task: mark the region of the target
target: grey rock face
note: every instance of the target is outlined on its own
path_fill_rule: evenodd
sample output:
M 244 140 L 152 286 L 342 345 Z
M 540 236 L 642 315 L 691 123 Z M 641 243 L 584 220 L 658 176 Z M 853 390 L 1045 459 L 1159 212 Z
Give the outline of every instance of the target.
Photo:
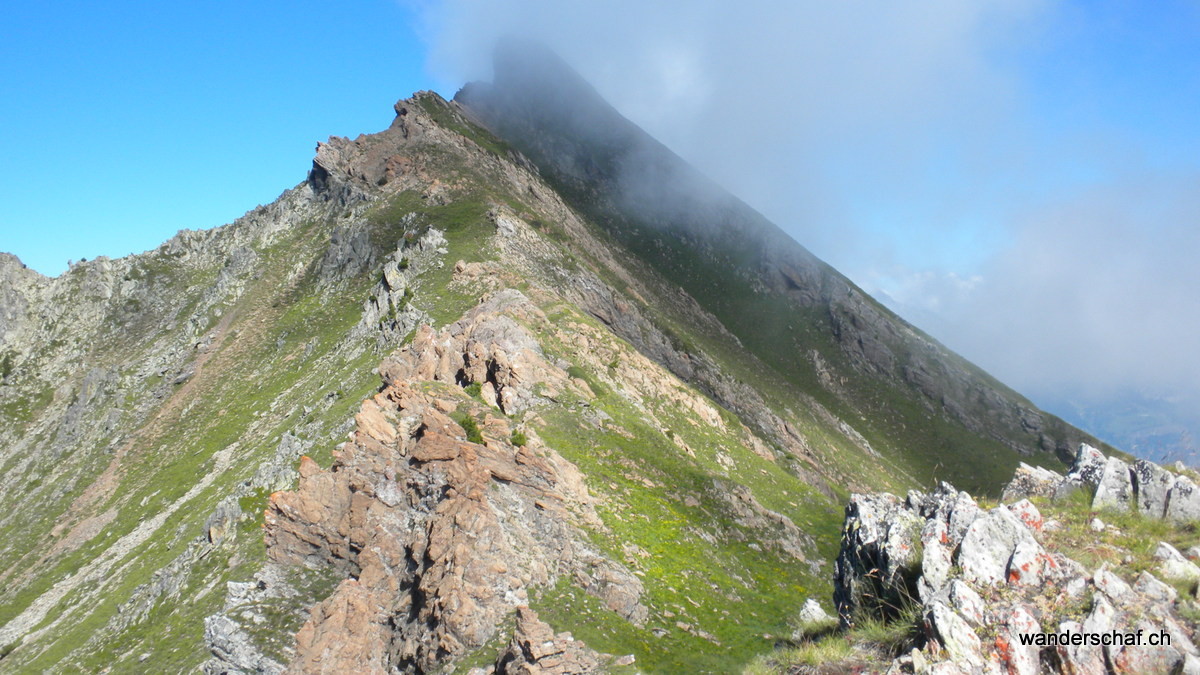
M 984 665 L 981 653 L 982 643 L 972 627 L 957 613 L 940 602 L 934 602 L 928 611 L 926 618 L 939 642 L 953 660 L 964 663 L 973 668 L 980 668 Z
M 874 591 L 886 588 L 907 590 L 910 581 L 903 578 L 904 567 L 915 559 L 920 530 L 915 528 L 914 514 L 907 512 L 897 498 L 891 495 L 853 495 L 847 507 L 842 549 L 835 563 L 835 586 L 834 599 L 842 625 L 852 625 L 856 614 L 862 607 L 863 598 L 875 595 Z
M 1099 484 L 1106 460 L 1105 456 L 1097 449 L 1083 442 L 1079 448 L 1068 477 L 1083 485 L 1095 486 Z
M 267 675 L 278 675 L 284 672 L 284 667 L 263 655 L 239 625 L 224 615 L 215 615 L 205 618 L 204 637 L 213 654 L 213 658 L 203 666 L 203 672 L 207 675 L 236 675 L 242 673 L 261 673 Z
M 1166 512 L 1166 518 L 1176 522 L 1187 522 L 1200 520 L 1200 487 L 1187 476 L 1180 475 L 1176 477 L 1169 496 Z
M 1134 483 L 1134 490 L 1137 497 L 1137 504 L 1139 511 L 1145 515 L 1157 518 L 1165 518 L 1169 494 L 1175 482 L 1175 475 L 1153 463 L 1145 460 L 1139 460 L 1134 463 L 1131 475 Z
M 975 520 L 968 529 L 962 541 L 957 558 L 965 579 L 969 582 L 979 584 L 999 584 L 1005 581 L 1008 564 L 1019 544 L 1037 545 L 1027 527 L 1007 509 L 999 508 Z
M 1079 490 L 1094 488 L 1093 509 L 1110 508 L 1122 511 L 1134 509 L 1148 517 L 1169 519 L 1176 522 L 1200 521 L 1200 486 L 1179 468 L 1180 473 L 1174 473 L 1146 460 L 1137 460 L 1132 466 L 1115 457 L 1107 457 L 1091 446 L 1082 443 L 1071 469 L 1065 477 L 1039 467 L 1033 467 L 1022 463 L 1003 492 L 1002 501 L 1007 502 L 1030 496 L 1050 497 L 1056 500 L 1062 499 Z
M 1016 471 L 1013 478 L 1004 489 L 1001 499 L 1005 503 L 1035 496 L 1053 497 L 1055 490 L 1064 478 L 1062 475 L 1039 466 L 1034 467 L 1022 462 Z
M 1164 542 L 1160 542 L 1154 554 L 1155 558 L 1160 561 L 1159 570 L 1163 577 L 1170 580 L 1191 581 L 1200 581 L 1200 567 L 1188 560 L 1174 547 Z
M 1132 480 L 1128 464 L 1121 460 L 1113 457 L 1107 459 L 1093 498 L 1093 508 L 1111 508 L 1122 511 L 1128 511 L 1134 494 Z

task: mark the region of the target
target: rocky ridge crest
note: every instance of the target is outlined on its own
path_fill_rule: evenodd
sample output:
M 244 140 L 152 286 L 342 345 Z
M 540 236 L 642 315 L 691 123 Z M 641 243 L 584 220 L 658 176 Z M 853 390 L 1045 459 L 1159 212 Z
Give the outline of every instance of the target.
M 599 523 L 579 471 L 527 430 L 524 444 L 513 445 L 513 429 L 504 413 L 527 409 L 535 399 L 572 385 L 566 373 L 545 360 L 536 342 L 511 316 L 540 312 L 513 289 L 497 293 L 441 332 L 423 328 L 412 342 L 380 367 L 387 385 L 379 394 L 362 404 L 351 439 L 336 453 L 334 465 L 327 471 L 302 458 L 298 490 L 273 494 L 265 520 L 268 555 L 275 563 L 331 567 L 350 577 L 316 607 L 297 636 L 296 656 L 289 667 L 299 672 L 357 672 L 428 671 L 489 641 L 508 613 L 529 602 L 529 591 L 567 576 L 601 599 L 608 608 L 636 624 L 646 619 L 646 608 L 640 604 L 641 583 L 620 564 L 600 556 L 572 522 Z M 467 399 L 458 388 L 478 383 L 489 406 Z
M 853 495 L 847 507 L 842 546 L 836 565 L 834 598 L 841 626 L 846 630 L 872 618 L 898 619 L 909 607 L 917 610 L 915 648 L 880 669 L 892 673 L 1001 673 L 1029 675 L 1040 673 L 1200 673 L 1200 651 L 1196 650 L 1200 546 L 1189 549 L 1186 557 L 1166 541 L 1157 544 L 1147 568 L 1130 574 L 1123 565 L 1105 562 L 1091 569 L 1054 548 L 1055 535 L 1069 525 L 1048 517 L 1024 495 L 1066 497 L 1073 490 L 1099 489 L 1111 459 L 1084 444 L 1067 478 L 1024 466 L 1006 489 L 1004 502 L 989 509 L 946 483 L 928 493 L 912 491 L 903 499 L 887 494 Z M 1021 636 L 1042 633 L 1113 633 L 1170 635 L 1168 646 L 1091 644 L 1042 647 L 1022 644 Z M 1162 517 L 1157 506 L 1146 517 Z M 1098 520 L 1091 521 L 1097 531 L 1106 527 Z

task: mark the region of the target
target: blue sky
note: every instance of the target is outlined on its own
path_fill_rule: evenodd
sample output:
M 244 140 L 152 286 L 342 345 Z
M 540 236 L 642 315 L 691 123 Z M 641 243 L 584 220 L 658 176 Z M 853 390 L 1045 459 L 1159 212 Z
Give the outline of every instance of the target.
M 0 35 L 0 129 L 13 166 L 0 188 L 0 245 L 43 273 L 61 273 L 68 259 L 130 253 L 155 247 L 178 229 L 222 225 L 302 179 L 316 140 L 379 130 L 390 121 L 390 102 L 425 87 L 452 94 L 457 77 L 487 76 L 430 63 L 430 52 L 449 30 L 435 27 L 467 11 L 487 16 L 470 2 L 421 4 L 370 0 L 341 7 L 316 2 L 206 3 L 30 3 L 9 5 Z M 1032 168 L 996 166 L 982 185 L 964 177 L 962 128 L 925 140 L 944 147 L 922 160 L 918 195 L 911 182 L 872 177 L 856 152 L 826 153 L 825 180 L 839 192 L 848 217 L 869 234 L 892 239 L 902 258 L 967 273 L 1009 236 L 997 220 L 1006 218 L 1017 193 L 1025 203 L 1111 178 L 1132 163 L 1163 170 L 1194 169 L 1200 156 L 1200 58 L 1200 4 L 1194 1 L 1139 3 L 1103 0 L 1085 3 L 1035 3 L 1035 17 L 986 51 L 1022 90 L 1019 115 L 1027 137 L 1048 150 L 1035 159 L 1038 180 L 1022 176 Z M 953 232 L 898 238 L 894 233 L 943 218 L 953 219 Z M 953 211 L 944 202 L 969 189 L 973 212 Z M 524 4 L 541 13 L 537 3 L 493 3 L 519 18 Z
M 1111 396 L 1123 391 L 1195 401 L 1190 412 L 1200 422 L 1200 264 L 1200 0 L 928 0 L 920 3 L 690 0 L 577 2 L 554 0 L 367 0 L 339 5 L 301 0 L 290 2 L 133 3 L 10 3 L 0 24 L 0 129 L 9 166 L 0 185 L 0 245 L 46 275 L 61 273 L 68 260 L 151 250 L 179 229 L 222 225 L 303 180 L 318 140 L 381 130 L 391 121 L 393 101 L 430 87 L 449 97 L 467 79 L 487 78 L 490 46 L 497 36 L 516 31 L 546 40 L 626 115 L 785 228 L 805 245 L 937 338 L 1037 400 Z
M 316 143 L 333 134 L 353 136 L 388 126 L 393 101 L 433 82 L 425 73 L 425 46 L 417 34 L 411 9 L 389 0 L 339 4 L 316 2 L 64 2 L 8 3 L 0 27 L 0 132 L 9 161 L 8 178 L 0 183 L 0 250 L 13 252 L 34 269 L 53 276 L 65 270 L 68 259 L 123 255 L 153 248 L 180 229 L 213 227 L 227 222 L 303 180 Z

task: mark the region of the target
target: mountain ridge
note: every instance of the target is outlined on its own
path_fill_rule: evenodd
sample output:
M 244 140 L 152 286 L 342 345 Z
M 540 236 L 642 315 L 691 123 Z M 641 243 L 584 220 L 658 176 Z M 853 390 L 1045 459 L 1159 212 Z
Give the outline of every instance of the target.
M 720 253 L 692 262 L 690 274 L 714 276 L 731 254 L 759 278 L 751 280 L 751 291 L 775 290 L 802 307 L 829 306 L 826 330 L 836 333 L 843 351 L 858 350 L 857 362 L 877 371 L 897 370 L 908 391 L 933 399 L 943 396 L 942 409 L 964 420 L 965 391 L 938 391 L 937 381 L 960 377 L 984 384 L 966 386 L 1001 390 L 1011 424 L 1040 432 L 1043 414 L 1034 405 L 884 307 L 737 198 L 721 190 L 660 143 L 623 118 L 560 59 L 543 48 L 511 40 L 497 47 L 495 85 L 469 83 L 456 96 L 472 117 L 527 154 L 551 182 L 563 186 L 569 202 L 602 224 L 615 241 L 631 246 L 660 271 L 676 262 L 653 252 L 663 248 L 662 239 L 674 237 L 687 240 L 695 250 Z M 735 308 L 720 307 L 720 294 L 739 285 L 738 278 L 705 286 L 704 281 L 678 274 L 670 277 L 703 301 L 711 294 L 706 306 L 744 341 L 764 325 L 761 316 L 739 317 Z M 1095 442 L 1089 435 L 1052 439 L 1069 427 L 1056 418 L 1045 415 L 1048 434 L 1017 440 L 992 431 L 991 436 L 1017 452 L 1030 453 L 1034 448 L 1057 453 L 1060 461 L 1067 461 L 1080 441 Z M 919 357 L 900 364 L 904 351 L 929 350 L 939 362 L 953 361 L 960 373 L 929 373 Z M 638 196 L 629 201 L 630 182 L 668 206 L 646 209 L 652 200 Z M 581 174 L 574 156 L 605 157 L 608 166 L 587 165 Z M 583 181 L 591 192 L 570 188 L 572 181 Z M 776 350 L 786 341 L 778 340 L 768 347 Z M 739 333 L 739 320 L 751 325 Z M 750 240 L 740 248 L 732 239 Z
M 366 621 L 350 599 L 381 592 L 389 604 L 380 627 L 407 625 L 407 608 L 420 607 L 446 565 L 438 559 L 373 575 L 363 522 L 402 533 L 395 541 L 424 542 L 421 528 L 395 507 L 422 494 L 394 477 L 437 482 L 427 468 L 468 456 L 494 462 L 477 496 L 516 527 L 539 506 L 514 491 L 511 472 L 527 449 L 558 468 L 554 476 L 594 509 L 551 511 L 575 535 L 559 540 L 596 564 L 581 571 L 553 555 L 515 575 L 519 585 L 491 595 L 457 579 L 442 598 L 468 597 L 496 616 L 509 616 L 522 598 L 555 630 L 569 630 L 608 654 L 636 654 L 639 666 L 655 671 L 733 669 L 769 647 L 806 596 L 825 596 L 840 526 L 840 507 L 850 490 L 885 487 L 898 492 L 931 481 L 941 447 L 912 449 L 898 427 L 924 425 L 938 409 L 897 406 L 890 382 L 871 406 L 856 382 L 873 376 L 872 340 L 853 337 L 874 301 L 845 285 L 840 313 L 815 309 L 828 280 L 819 261 L 789 277 L 780 268 L 742 267 L 728 241 L 679 238 L 653 258 L 644 227 L 555 189 L 552 172 L 519 148 L 521 138 L 488 132 L 479 110 L 423 92 L 397 103 L 393 124 L 384 132 L 320 144 L 307 180 L 225 228 L 181 234 L 148 254 L 80 263 L 53 280 L 0 265 L 1 404 L 12 423 L 0 428 L 1 573 L 10 584 L 0 596 L 0 669 L 165 670 L 280 669 L 309 658 L 336 621 Z M 365 663 L 425 672 L 442 661 L 460 665 L 493 661 L 507 635 L 504 623 L 454 633 L 457 647 L 437 647 L 443 635 L 417 621 L 407 632 L 386 633 Z M 508 403 L 505 363 L 519 343 L 540 354 L 554 391 L 524 382 L 528 408 Z M 963 448 L 956 475 L 986 466 L 976 483 L 999 489 L 986 475 L 1012 472 L 1018 454 L 986 438 Z M 641 626 L 612 611 L 606 588 L 593 569 L 640 583 Z M 267 541 L 279 541 L 280 526 L 316 546 L 311 555 L 286 556 L 256 536 L 267 512 Z M 741 298 L 758 304 L 751 318 L 788 317 L 758 337 L 734 321 Z M 457 455 L 426 454 L 424 432 L 400 422 L 417 411 Z M 300 517 L 316 484 L 358 496 Z M 692 272 L 729 251 L 727 286 L 709 286 Z M 808 365 L 795 369 L 762 347 L 794 332 L 813 343 L 775 342 Z M 385 360 L 405 353 L 434 367 L 397 378 Z M 940 442 L 983 437 L 960 425 Z M 1037 441 L 1022 446 L 1041 459 L 1054 459 Z M 882 424 L 867 418 L 881 410 L 896 419 Z M 475 336 L 471 315 L 491 328 Z M 975 376 L 970 385 L 988 392 L 989 381 Z

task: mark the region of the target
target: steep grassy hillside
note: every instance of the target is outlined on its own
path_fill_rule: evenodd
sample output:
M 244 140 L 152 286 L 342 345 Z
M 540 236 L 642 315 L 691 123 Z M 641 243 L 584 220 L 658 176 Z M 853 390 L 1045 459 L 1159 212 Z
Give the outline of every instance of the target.
M 1043 462 L 1061 463 L 1080 442 L 1095 440 L 1051 416 L 887 310 L 744 203 L 720 188 L 619 114 L 553 54 L 537 46 L 513 41 L 498 48 L 494 84 L 471 83 L 456 98 L 471 116 L 530 158 L 570 205 L 587 219 L 602 240 L 632 253 L 660 277 L 682 289 L 735 336 L 741 347 L 777 373 L 789 385 L 788 398 L 810 397 L 861 433 L 876 449 L 894 457 L 924 483 L 946 478 L 979 493 L 994 493 L 1023 456 L 1037 456 Z

